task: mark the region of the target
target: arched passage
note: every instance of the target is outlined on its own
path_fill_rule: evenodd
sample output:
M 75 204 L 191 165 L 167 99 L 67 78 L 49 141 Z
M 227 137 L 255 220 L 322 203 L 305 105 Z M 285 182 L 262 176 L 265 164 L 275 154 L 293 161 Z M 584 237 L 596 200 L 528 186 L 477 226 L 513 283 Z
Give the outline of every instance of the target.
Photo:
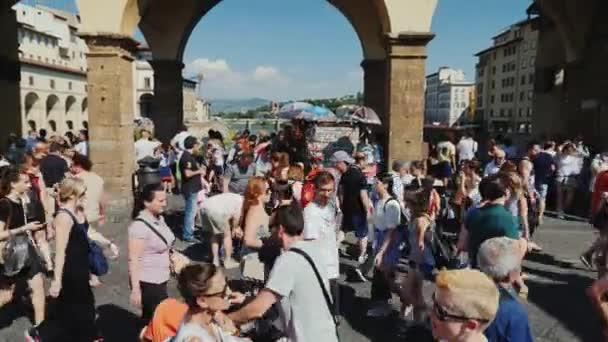
M 46 104 L 46 119 L 49 129 L 53 132 L 57 132 L 59 128 L 57 123 L 63 115 L 60 109 L 60 101 L 57 95 L 52 94 L 47 97 Z
M 75 97 L 70 95 L 66 98 L 65 105 L 65 122 L 67 130 L 71 131 L 75 129 L 74 123 L 79 121 L 79 113 L 80 111 L 78 107 L 77 101 Z
M 30 92 L 25 96 L 24 105 L 25 114 L 26 118 L 30 118 L 30 116 L 34 116 L 35 118 L 35 111 L 37 110 L 40 103 L 39 101 L 39 97 L 36 93 L 32 92 Z

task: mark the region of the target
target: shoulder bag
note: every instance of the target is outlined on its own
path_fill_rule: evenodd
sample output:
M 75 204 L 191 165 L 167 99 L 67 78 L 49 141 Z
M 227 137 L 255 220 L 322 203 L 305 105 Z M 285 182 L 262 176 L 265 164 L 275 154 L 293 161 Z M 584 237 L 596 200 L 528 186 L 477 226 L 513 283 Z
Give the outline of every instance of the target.
M 81 231 L 84 235 L 89 247 L 88 257 L 89 265 L 91 273 L 97 276 L 102 276 L 108 273 L 109 269 L 109 265 L 106 257 L 101 246 L 95 242 L 88 237 L 88 233 L 85 229 L 81 229 Z M 70 216 L 73 221 L 73 227 L 79 224 L 76 218 L 73 213 L 66 209 L 59 208 L 56 213 L 65 212 Z
M 10 233 L 10 226 L 13 214 L 11 201 L 6 198 L 2 200 L 5 200 L 9 207 L 9 211 L 5 227 L 10 235 L 9 239 L 3 245 L 1 253 L 3 268 L 3 274 L 8 277 L 12 277 L 17 275 L 25 268 L 30 257 L 34 257 L 31 253 L 35 251 L 35 244 L 32 238 L 30 231 L 23 232 L 18 234 L 14 234 Z M 27 220 L 24 212 L 24 222 L 27 223 Z
M 338 330 L 339 320 L 338 322 L 337 312 L 335 312 L 335 308 L 331 297 L 315 264 L 311 257 L 304 251 L 298 248 L 290 248 L 288 252 L 293 252 L 302 256 L 309 264 L 312 268 L 318 281 L 322 291 L 328 309 L 331 315 L 335 325 L 335 331 L 338 342 L 340 340 Z
M 145 220 L 137 217 L 134 221 L 142 222 L 171 249 L 169 251 L 170 262 L 170 266 L 171 274 L 176 275 L 180 273 L 182 269 L 189 265 L 192 261 L 182 253 L 174 249 L 172 244 L 169 244 L 166 238 L 151 224 Z

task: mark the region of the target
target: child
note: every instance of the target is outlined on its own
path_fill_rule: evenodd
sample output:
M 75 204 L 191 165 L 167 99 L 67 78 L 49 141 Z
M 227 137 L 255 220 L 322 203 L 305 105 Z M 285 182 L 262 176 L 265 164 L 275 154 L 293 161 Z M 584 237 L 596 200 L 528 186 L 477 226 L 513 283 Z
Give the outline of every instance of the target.
M 169 144 L 163 143 L 159 149 L 157 149 L 156 157 L 160 159 L 159 170 L 164 191 L 167 193 L 171 192 L 172 187 L 174 182 L 172 172 L 171 170 L 172 148 Z

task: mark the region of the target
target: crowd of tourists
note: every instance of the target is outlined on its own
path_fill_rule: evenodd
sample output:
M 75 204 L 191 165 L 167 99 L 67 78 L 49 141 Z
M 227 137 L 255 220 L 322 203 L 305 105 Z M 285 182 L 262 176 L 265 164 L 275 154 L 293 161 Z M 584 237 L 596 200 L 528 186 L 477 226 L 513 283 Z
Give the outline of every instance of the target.
M 587 267 L 597 267 L 602 277 L 587 291 L 608 323 L 604 297 L 608 284 L 603 278 L 607 263 L 608 235 L 603 233 L 608 223 L 608 152 L 593 157 L 580 141 L 531 143 L 521 152 L 505 140 L 491 141 L 483 151 L 470 133 L 455 143 L 445 138 L 431 148 L 428 158 L 417 160 L 394 160 L 387 171 L 372 149 L 359 146 L 353 151 L 338 150 L 326 154 L 309 150 L 303 127 L 295 124 L 275 133 L 243 131 L 228 139 L 212 129 L 202 140 L 191 135 L 185 127 L 168 143 L 159 143 L 147 129 L 137 132 L 134 163 L 155 159 L 161 182 L 142 185 L 135 195 L 132 221 L 127 226 L 130 303 L 141 311 L 141 341 L 340 341 L 338 327 L 342 320 L 340 278 L 346 272 L 348 281 L 371 282 L 371 302 L 366 315 L 377 320 L 397 314 L 406 330 L 420 328 L 430 330 L 436 341 L 533 341 L 530 324 L 524 304 L 529 294 L 521 264 L 526 255 L 543 249 L 533 241 L 535 230 L 543 221 L 548 197 L 559 219 L 568 214 L 577 189 L 586 185 L 592 203 L 589 216 L 601 234 L 581 259 Z M 21 305 L 23 287 L 34 310 L 33 327 L 25 333 L 27 341 L 102 341 L 96 326 L 94 287 L 101 285 L 108 268 L 107 259 L 118 258 L 119 247 L 104 235 L 106 209 L 103 179 L 94 173 L 88 154 L 88 132 L 82 131 L 79 136 L 51 137 L 32 131 L 26 140 L 12 136 L 0 169 L 0 241 L 1 245 L 0 306 Z M 165 221 L 166 208 L 178 195 L 184 199 L 183 221 L 176 228 Z M 193 261 L 174 247 L 177 239 L 190 248 L 203 249 L 209 259 Z M 169 298 L 169 282 L 176 281 L 182 298 Z M 356 267 L 342 268 L 340 258 L 351 258 Z M 225 275 L 239 273 L 237 283 Z M 47 310 L 49 295 L 54 304 Z M 591 181 L 584 185 L 585 173 Z

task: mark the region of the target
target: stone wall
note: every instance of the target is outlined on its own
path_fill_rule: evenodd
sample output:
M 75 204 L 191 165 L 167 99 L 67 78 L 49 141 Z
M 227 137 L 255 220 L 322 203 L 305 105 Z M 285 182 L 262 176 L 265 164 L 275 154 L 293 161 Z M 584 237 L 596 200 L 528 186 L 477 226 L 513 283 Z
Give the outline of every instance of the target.
M 335 151 L 342 150 L 346 151 L 351 154 L 355 151 L 355 149 L 359 142 L 359 128 L 348 123 L 342 124 L 318 124 L 310 128 L 307 135 L 309 142 L 309 147 L 311 151 L 322 151 L 327 161 Z

